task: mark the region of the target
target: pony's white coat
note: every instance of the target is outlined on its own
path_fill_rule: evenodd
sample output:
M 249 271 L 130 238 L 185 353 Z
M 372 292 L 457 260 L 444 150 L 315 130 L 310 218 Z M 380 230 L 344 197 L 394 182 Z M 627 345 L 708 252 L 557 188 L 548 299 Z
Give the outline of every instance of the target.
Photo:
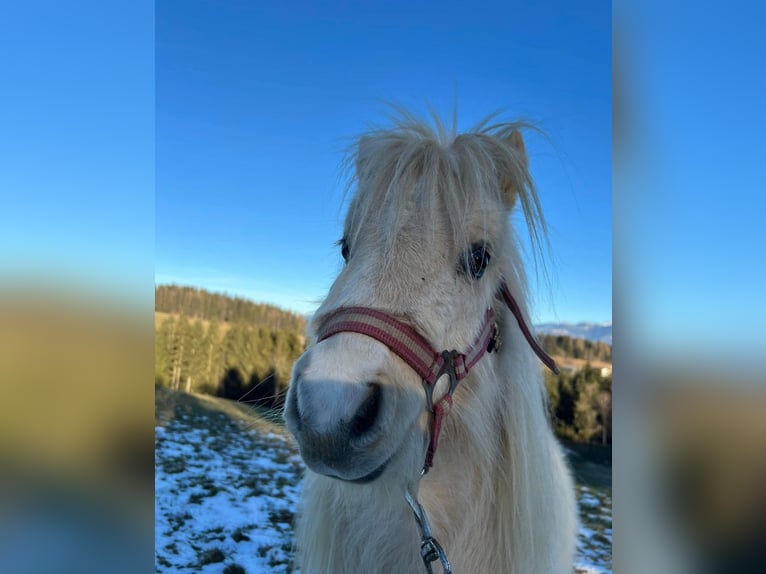
M 442 433 L 433 469 L 418 483 L 426 446 L 428 418 L 422 384 L 414 372 L 380 343 L 362 335 L 342 333 L 311 347 L 296 364 L 286 406 L 286 418 L 311 469 L 306 474 L 296 526 L 298 559 L 302 574 L 422 574 L 425 570 L 419 554 L 419 534 L 403 493 L 409 486 L 428 512 L 434 534 L 445 549 L 456 574 L 503 573 L 526 574 L 571 572 L 576 532 L 576 509 L 572 482 L 547 418 L 541 367 L 509 311 L 494 295 L 503 276 L 526 316 L 525 278 L 509 214 L 519 204 L 535 241 L 544 238 L 545 230 L 539 203 L 528 172 L 525 150 L 516 124 L 481 127 L 463 135 L 448 134 L 436 120 L 434 127 L 405 114 L 392 129 L 367 133 L 359 139 L 353 158 L 357 189 L 350 206 L 344 234 L 351 256 L 315 316 L 315 322 L 339 306 L 359 305 L 381 309 L 410 322 L 438 349 L 465 350 L 475 337 L 485 308 L 494 306 L 504 344 L 499 352 L 485 355 L 458 388 Z M 378 380 L 383 390 L 379 416 L 370 434 L 337 449 L 338 425 L 351 418 L 368 393 L 365 381 Z M 490 243 L 492 258 L 484 276 L 476 282 L 460 271 L 460 256 L 476 242 Z M 349 482 L 369 473 L 388 460 L 382 476 L 364 484 Z M 443 393 L 443 382 L 437 386 L 436 399 Z

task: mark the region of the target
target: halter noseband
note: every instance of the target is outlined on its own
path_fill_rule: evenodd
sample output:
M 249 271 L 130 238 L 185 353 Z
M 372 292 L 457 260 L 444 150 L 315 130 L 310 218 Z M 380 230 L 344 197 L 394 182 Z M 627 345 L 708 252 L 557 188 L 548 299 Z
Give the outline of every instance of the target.
M 499 350 L 501 344 L 497 324 L 494 320 L 494 312 L 491 307 L 485 312 L 480 331 L 470 348 L 464 354 L 455 350 L 438 352 L 412 326 L 393 317 L 382 311 L 364 307 L 343 307 L 328 315 L 322 322 L 318 330 L 317 343 L 341 332 L 351 332 L 366 335 L 382 343 L 409 365 L 422 379 L 426 396 L 427 406 L 432 415 L 429 444 L 422 472 L 426 473 L 432 466 L 443 421 L 452 406 L 452 396 L 459 382 L 465 378 L 470 370 L 486 353 Z M 540 360 L 555 373 L 559 372 L 553 360 L 536 342 L 524 320 L 519 307 L 504 280 L 498 293 L 514 315 L 524 336 Z M 449 377 L 448 391 L 437 403 L 433 403 L 433 392 L 438 379 L 445 374 Z

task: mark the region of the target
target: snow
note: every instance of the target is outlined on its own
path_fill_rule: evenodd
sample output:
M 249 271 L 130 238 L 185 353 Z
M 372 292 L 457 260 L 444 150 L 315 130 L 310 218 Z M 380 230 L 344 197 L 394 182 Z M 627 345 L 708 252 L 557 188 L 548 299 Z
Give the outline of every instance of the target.
M 299 492 L 303 466 L 296 449 L 284 429 L 275 424 L 268 430 L 251 428 L 220 413 L 206 415 L 193 413 L 175 417 L 155 427 L 155 571 L 159 573 L 248 574 L 297 572 L 292 563 L 292 525 Z M 576 561 L 577 571 L 586 574 L 611 574 L 611 498 L 608 492 L 578 485 L 578 499 L 581 516 Z
M 272 433 L 259 436 L 256 432 L 247 432 L 231 421 L 229 428 L 211 427 L 195 428 L 196 424 L 208 422 L 201 417 L 195 422 L 192 417 L 180 417 L 155 430 L 155 568 L 157 572 L 199 572 L 203 574 L 275 572 L 290 572 L 292 535 L 291 526 L 299 491 L 299 481 L 302 470 L 296 453 L 285 438 Z
M 578 533 L 576 567 L 577 571 L 586 574 L 611 574 L 612 521 L 611 508 L 611 495 L 604 489 L 599 489 L 578 485 L 577 490 L 580 515 L 580 524 Z

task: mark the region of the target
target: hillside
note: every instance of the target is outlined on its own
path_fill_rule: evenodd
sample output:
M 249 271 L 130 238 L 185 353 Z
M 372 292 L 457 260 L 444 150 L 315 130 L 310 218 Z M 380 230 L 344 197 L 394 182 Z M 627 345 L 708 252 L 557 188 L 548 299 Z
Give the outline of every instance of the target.
M 270 305 L 210 292 L 198 288 L 170 285 L 159 285 L 155 289 L 155 383 L 176 390 L 185 390 L 238 399 L 246 396 L 249 401 L 266 406 L 278 406 L 287 386 L 292 365 L 305 348 L 305 318 Z
M 196 572 L 203 574 L 273 572 L 292 573 L 292 525 L 303 467 L 296 448 L 282 425 L 266 413 L 235 402 L 199 395 L 178 393 L 157 387 L 155 421 L 155 571 L 161 573 Z
M 166 388 L 233 399 L 260 406 L 279 409 L 285 397 L 293 364 L 305 350 L 305 319 L 274 307 L 189 287 L 158 286 L 155 319 L 155 383 Z M 581 442 L 600 442 L 607 445 L 611 440 L 611 373 L 612 348 L 607 343 L 562 335 L 542 334 L 538 338 L 542 346 L 556 361 L 561 371 L 559 376 L 545 375 L 554 427 L 560 437 Z
M 197 572 L 201 574 L 235 574 L 296 573 L 293 524 L 304 467 L 294 442 L 278 419 L 266 411 L 253 409 L 239 403 L 206 396 L 174 392 L 157 387 L 155 398 L 155 570 L 159 573 Z M 594 473 L 591 467 L 583 468 L 583 459 L 569 448 L 567 452 L 577 477 L 577 500 L 580 518 L 575 572 L 586 574 L 603 574 L 611 572 L 612 509 L 609 480 L 597 485 L 580 478 Z M 602 465 L 596 472 L 609 476 L 609 468 Z

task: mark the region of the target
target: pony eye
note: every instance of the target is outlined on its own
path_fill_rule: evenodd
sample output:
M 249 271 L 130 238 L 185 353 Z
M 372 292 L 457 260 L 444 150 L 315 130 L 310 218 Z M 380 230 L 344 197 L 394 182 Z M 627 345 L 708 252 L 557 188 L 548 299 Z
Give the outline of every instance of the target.
M 341 249 L 341 254 L 345 262 L 346 260 L 347 263 L 349 256 L 349 248 L 348 243 L 345 237 L 344 237 L 337 243 L 340 245 Z
M 481 278 L 491 258 L 489 251 L 489 247 L 485 242 L 472 245 L 470 252 L 465 253 L 463 258 L 462 265 L 464 271 L 474 279 L 477 280 Z

